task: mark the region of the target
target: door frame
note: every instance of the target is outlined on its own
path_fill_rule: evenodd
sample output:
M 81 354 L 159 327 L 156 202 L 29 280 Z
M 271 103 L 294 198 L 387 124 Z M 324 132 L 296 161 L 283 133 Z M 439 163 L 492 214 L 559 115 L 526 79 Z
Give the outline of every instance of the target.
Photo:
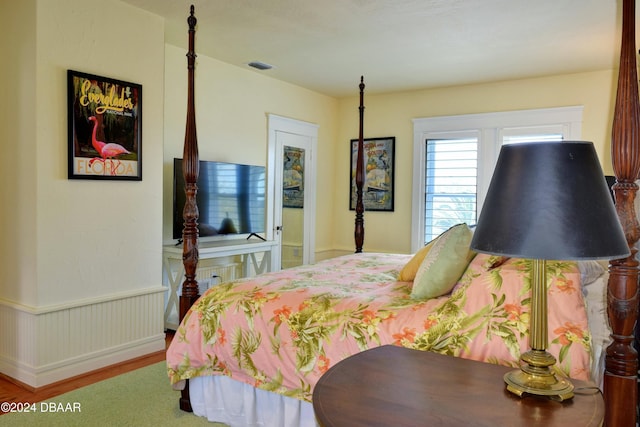
M 316 183 L 316 160 L 318 133 L 319 125 L 272 114 L 267 114 L 268 124 L 267 190 L 267 219 L 266 236 L 267 240 L 273 240 L 279 243 L 272 249 L 272 265 L 277 269 L 281 269 L 281 240 L 275 229 L 279 224 L 275 224 L 275 219 L 281 217 L 283 176 L 283 162 L 282 153 L 278 152 L 277 136 L 278 132 L 288 133 L 305 137 L 310 140 L 311 146 L 305 154 L 305 186 L 303 224 L 303 259 L 310 263 L 315 263 Z M 279 214 L 275 211 L 279 209 Z

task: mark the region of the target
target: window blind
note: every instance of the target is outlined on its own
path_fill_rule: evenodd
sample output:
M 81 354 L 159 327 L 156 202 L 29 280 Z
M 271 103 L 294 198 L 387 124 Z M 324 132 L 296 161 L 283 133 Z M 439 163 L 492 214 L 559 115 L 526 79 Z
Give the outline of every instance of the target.
M 463 139 L 439 139 L 426 141 L 425 224 L 425 242 L 429 241 L 456 224 L 464 222 L 471 224 L 475 223 L 477 198 L 478 142 L 477 138 L 465 138 Z

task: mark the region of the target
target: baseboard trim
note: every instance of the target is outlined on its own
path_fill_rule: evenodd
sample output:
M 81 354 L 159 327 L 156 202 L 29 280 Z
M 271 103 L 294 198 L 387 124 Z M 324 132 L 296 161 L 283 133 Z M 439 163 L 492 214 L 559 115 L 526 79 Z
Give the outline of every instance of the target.
M 38 387 L 31 386 L 5 374 L 0 373 L 0 379 L 4 380 L 32 393 L 41 393 L 51 389 L 58 389 L 63 385 L 73 382 L 82 383 L 84 378 L 90 383 L 96 382 L 89 377 L 100 377 L 100 380 L 109 378 L 113 376 L 131 371 L 140 367 L 146 366 L 163 361 L 166 357 L 166 348 L 158 351 L 121 362 L 108 365 L 94 370 L 70 377 L 45 385 Z
M 160 352 L 164 352 L 166 347 L 164 334 L 135 343 L 131 343 L 114 348 L 57 362 L 53 364 L 36 368 L 26 366 L 15 361 L 0 358 L 0 371 L 2 375 L 14 383 L 28 390 L 34 390 L 76 377 L 84 375 L 94 371 L 118 365 L 124 362 L 147 356 Z

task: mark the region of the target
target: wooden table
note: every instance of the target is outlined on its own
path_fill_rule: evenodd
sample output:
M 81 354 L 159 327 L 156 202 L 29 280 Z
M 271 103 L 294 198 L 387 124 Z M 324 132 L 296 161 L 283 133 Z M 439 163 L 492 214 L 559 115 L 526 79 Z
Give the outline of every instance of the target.
M 604 415 L 604 401 L 599 392 L 583 388 L 596 387 L 591 383 L 572 381 L 577 390 L 574 398 L 563 403 L 533 396 L 518 397 L 507 391 L 502 376 L 512 368 L 387 345 L 359 353 L 336 364 L 321 377 L 313 391 L 313 406 L 318 422 L 324 427 L 384 426 L 389 427 L 412 426 L 510 426 L 564 426 L 600 426 Z

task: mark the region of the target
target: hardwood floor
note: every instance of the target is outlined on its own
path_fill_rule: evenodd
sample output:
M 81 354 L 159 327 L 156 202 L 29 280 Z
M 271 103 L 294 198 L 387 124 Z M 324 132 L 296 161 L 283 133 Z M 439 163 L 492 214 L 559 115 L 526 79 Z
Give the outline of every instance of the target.
M 34 389 L 23 384 L 19 384 L 10 378 L 0 374 L 0 402 L 26 402 L 33 403 L 42 401 L 93 383 L 106 379 L 165 360 L 165 350 L 144 356 L 116 365 L 109 366 L 104 368 L 62 381 Z M 173 334 L 169 332 L 165 335 L 167 347 L 171 341 Z

